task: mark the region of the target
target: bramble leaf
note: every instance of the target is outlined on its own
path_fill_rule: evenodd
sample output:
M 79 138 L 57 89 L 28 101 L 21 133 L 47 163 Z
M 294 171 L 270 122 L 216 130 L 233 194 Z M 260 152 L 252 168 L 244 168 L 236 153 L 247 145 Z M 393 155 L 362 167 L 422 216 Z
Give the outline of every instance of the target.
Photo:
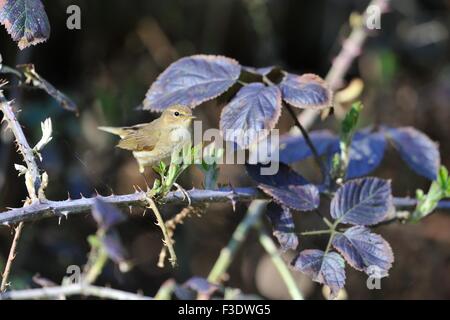
M 337 252 L 330 252 L 326 254 L 322 250 L 309 249 L 301 252 L 294 261 L 293 264 L 294 269 L 302 272 L 311 277 L 313 281 L 327 285 L 330 289 L 331 292 L 330 299 L 334 299 L 345 284 L 345 261 Z
M 220 128 L 226 140 L 235 142 L 242 148 L 246 148 L 251 144 L 260 140 L 266 137 L 274 127 L 278 120 L 281 113 L 281 93 L 277 86 L 266 86 L 261 83 L 252 83 L 243 87 L 231 101 L 222 111 L 220 122 Z
M 279 85 L 282 92 L 283 100 L 293 106 L 299 108 L 309 108 L 318 110 L 330 107 L 332 104 L 332 92 L 324 80 L 318 76 L 313 74 L 304 74 L 300 76 L 293 74 L 287 73 Z
M 378 132 L 370 133 L 359 131 L 354 134 L 349 152 L 349 164 L 347 168 L 346 178 L 351 179 L 367 175 L 377 168 L 380 164 L 384 156 L 386 141 L 384 135 Z
M 251 178 L 257 182 L 258 182 L 258 187 L 265 193 L 273 198 L 275 202 L 281 205 L 286 206 L 292 209 L 302 211 L 309 211 L 318 207 L 320 199 L 318 188 L 312 184 L 308 184 L 307 180 L 302 177 L 288 166 L 282 163 L 279 163 L 279 169 L 276 174 L 270 175 L 262 175 L 260 170 L 264 167 L 260 164 L 252 165 L 246 163 L 246 169 Z
M 175 104 L 181 104 L 193 108 L 204 102 L 217 97 L 226 91 L 238 80 L 241 69 L 240 65 L 234 60 L 223 56 L 203 55 L 196 55 L 180 59 L 169 66 L 158 78 L 152 85 L 146 95 L 143 105 L 144 110 L 161 111 Z
M 428 136 L 412 127 L 404 127 L 400 128 L 393 128 L 387 129 L 387 134 L 396 148 L 399 152 L 402 158 L 413 171 L 431 180 L 435 180 L 440 166 L 440 155 L 437 144 L 432 141 Z
M 119 210 L 112 205 L 104 201 L 99 198 L 93 198 L 92 214 L 97 223 L 100 228 L 107 230 L 120 223 L 126 220 L 126 216 Z
M 331 208 L 330 212 L 332 217 L 342 223 L 346 223 L 356 225 L 372 225 L 383 221 L 393 207 L 393 201 L 391 193 L 391 186 L 390 181 L 372 177 L 367 178 L 351 180 L 338 189 L 334 197 L 331 202 Z
M 284 188 L 290 185 L 302 185 L 309 184 L 307 180 L 292 169 L 287 165 L 279 162 L 279 169 L 276 174 L 270 175 L 262 175 L 261 170 L 266 166 L 259 163 L 257 164 L 247 164 L 245 165 L 247 173 L 253 180 L 259 184 L 269 185 L 270 186 L 280 188 Z
M 45 41 L 49 38 L 50 32 L 50 26 L 47 15 L 41 0 L 0 0 L 0 23 L 4 25 L 7 31 L 11 36 L 14 41 L 18 42 L 18 45 L 21 50 L 25 48 Z
M 349 264 L 357 270 L 364 271 L 371 276 L 376 270 L 378 277 L 384 277 L 388 275 L 388 270 L 391 268 L 394 258 L 392 250 L 388 242 L 379 235 L 370 232 L 370 230 L 361 226 L 355 226 L 348 229 L 342 234 L 335 235 L 332 244 L 342 255 Z
M 266 213 L 270 220 L 273 228 L 273 235 L 277 238 L 282 250 L 285 251 L 290 250 L 288 249 L 296 250 L 298 243 L 298 237 L 295 233 L 295 227 L 290 209 L 284 206 L 280 206 L 274 202 L 268 204 Z
M 318 208 L 320 200 L 319 191 L 317 187 L 311 184 L 303 185 L 289 185 L 285 187 L 281 188 L 273 187 L 269 185 L 262 184 L 258 187 L 275 200 L 278 204 L 286 206 L 294 210 L 303 211 L 310 211 Z
M 119 234 L 116 229 L 109 229 L 101 238 L 102 244 L 109 258 L 120 266 L 124 266 L 128 259 L 128 254 L 122 244 Z

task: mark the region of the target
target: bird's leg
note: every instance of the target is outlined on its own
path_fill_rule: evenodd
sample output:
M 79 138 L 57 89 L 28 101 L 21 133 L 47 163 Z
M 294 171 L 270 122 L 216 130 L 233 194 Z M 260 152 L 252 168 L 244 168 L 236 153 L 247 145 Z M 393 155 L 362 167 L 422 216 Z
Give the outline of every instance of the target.
M 187 191 L 177 183 L 175 181 L 173 184 L 177 189 L 177 191 L 180 191 L 183 195 L 183 200 L 187 199 L 188 201 L 188 206 L 192 206 L 191 205 L 192 202 L 190 197 Z
M 151 189 L 147 179 L 144 172 L 140 172 L 145 182 L 147 189 L 148 190 L 150 190 Z

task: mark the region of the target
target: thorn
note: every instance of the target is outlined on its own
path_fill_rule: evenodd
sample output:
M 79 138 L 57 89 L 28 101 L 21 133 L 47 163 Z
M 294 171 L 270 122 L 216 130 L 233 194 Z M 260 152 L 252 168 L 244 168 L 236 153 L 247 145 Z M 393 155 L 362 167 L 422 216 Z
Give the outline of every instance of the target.
M 67 195 L 68 193 L 68 197 L 67 200 L 72 200 L 71 197 L 70 193 L 68 191 Z
M 132 207 L 130 204 L 129 208 L 130 216 L 132 213 Z
M 147 211 L 147 209 L 144 209 L 143 214 L 144 217 Z
M 69 211 L 65 210 L 63 211 L 61 211 L 60 214 L 61 215 L 65 217 L 67 220 L 69 213 Z
M 61 215 L 58 219 L 58 226 L 62 225 L 61 224 L 62 217 Z
M 11 228 L 11 224 L 10 226 L 9 222 L 3 222 L 2 225 L 7 227 Z
M 94 189 L 96 196 L 101 196 L 96 188 L 94 188 Z

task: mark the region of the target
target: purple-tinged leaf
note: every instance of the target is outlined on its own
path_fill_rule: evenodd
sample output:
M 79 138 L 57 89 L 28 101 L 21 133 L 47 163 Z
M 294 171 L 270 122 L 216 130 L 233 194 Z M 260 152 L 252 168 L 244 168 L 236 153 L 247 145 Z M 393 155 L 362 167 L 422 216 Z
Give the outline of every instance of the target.
M 279 157 L 281 162 L 288 164 L 303 160 L 311 156 L 312 156 L 312 152 L 302 135 L 293 136 L 288 134 L 284 135 L 280 138 L 280 152 Z M 331 145 L 338 142 L 338 138 L 334 134 L 327 130 L 319 130 L 317 131 L 312 131 L 310 134 L 310 138 L 317 150 L 319 155 L 323 155 L 328 151 Z
M 99 198 L 94 198 L 93 203 L 92 210 L 92 214 L 97 223 L 100 228 L 107 230 L 120 223 L 126 220 L 126 216 L 119 210 L 112 205 L 104 201 Z
M 225 140 L 235 142 L 242 148 L 246 148 L 251 144 L 260 140 L 266 137 L 274 127 L 278 120 L 281 113 L 281 93 L 277 86 L 266 86 L 261 83 L 252 83 L 241 88 L 237 94 L 222 111 L 220 122 L 220 128 L 225 138 Z
M 372 225 L 381 222 L 389 213 L 393 206 L 393 200 L 391 192 L 391 185 L 390 181 L 377 178 L 370 178 L 357 179 L 347 182 L 341 187 L 337 191 L 331 202 L 331 208 L 330 212 L 332 217 L 342 223 L 357 225 Z
M 304 74 L 300 76 L 293 74 L 287 73 L 279 85 L 280 89 L 282 90 L 283 100 L 293 106 L 299 108 L 324 109 L 332 106 L 332 92 L 324 80 L 315 74 Z
M 298 237 L 295 233 L 295 227 L 291 212 L 289 208 L 280 206 L 276 203 L 272 202 L 268 204 L 266 213 L 269 218 L 273 228 L 273 235 L 277 238 L 282 250 L 285 251 L 290 250 L 288 249 L 296 250 L 298 243 Z
M 318 207 L 320 198 L 319 197 L 319 191 L 315 185 L 308 184 L 307 180 L 302 177 L 288 166 L 282 163 L 279 163 L 279 169 L 275 175 L 262 175 L 261 171 L 263 167 L 261 164 L 251 165 L 246 163 L 246 169 L 251 178 L 257 182 L 260 189 L 274 199 L 278 204 L 283 205 L 295 210 L 304 211 L 309 211 Z
M 113 261 L 119 265 L 127 261 L 128 255 L 124 247 L 123 246 L 118 233 L 116 229 L 109 229 L 101 238 L 102 244 L 107 253 L 108 257 Z
M 179 299 L 184 300 L 191 300 L 200 299 L 204 300 L 207 299 L 211 299 L 214 294 L 221 289 L 218 285 L 210 283 L 207 279 L 200 277 L 193 277 L 188 280 L 182 285 L 175 288 L 175 294 Z
M 338 252 L 339 251 L 348 263 L 357 270 L 364 271 L 370 275 L 373 274 L 374 269 L 378 269 L 378 275 L 383 277 L 388 275 L 388 271 L 392 266 L 394 259 L 392 250 L 388 242 L 379 235 L 370 232 L 370 230 L 361 226 L 354 226 L 345 231 L 344 233 L 335 235 L 332 243 Z
M 18 42 L 18 45 L 21 50 L 25 48 L 45 41 L 49 38 L 50 32 L 50 25 L 43 5 L 41 0 L 0 0 L 0 23 L 4 25 L 7 31 L 11 36 L 14 41 Z
M 356 132 L 353 137 L 349 153 L 349 159 L 350 159 L 346 175 L 346 179 L 352 179 L 357 177 L 366 176 L 378 167 L 383 159 L 386 143 L 384 135 L 378 132 L 370 133 L 360 132 Z
M 294 210 L 303 211 L 310 211 L 318 208 L 320 201 L 319 191 L 317 187 L 311 184 L 303 185 L 290 185 L 286 187 L 281 188 L 275 187 L 269 185 L 259 184 L 260 189 L 273 198 L 278 204 L 286 206 Z
M 440 166 L 440 155 L 437 144 L 431 140 L 428 136 L 412 127 L 404 127 L 400 128 L 387 129 L 387 133 L 395 147 L 399 152 L 402 158 L 413 171 L 431 180 L 435 180 Z
M 152 85 L 147 93 L 143 104 L 145 110 L 161 111 L 173 105 L 178 104 L 185 105 L 193 108 L 204 102 L 217 97 L 226 91 L 238 80 L 241 69 L 240 65 L 234 60 L 223 56 L 203 55 L 195 55 L 180 59 L 169 66 L 158 78 Z
M 251 178 L 259 184 L 269 185 L 269 186 L 281 188 L 286 187 L 290 185 L 303 185 L 308 184 L 308 181 L 287 165 L 279 162 L 279 169 L 276 174 L 272 175 L 261 175 L 261 169 L 267 166 L 257 163 L 259 164 L 247 164 L 245 165 L 247 173 Z
M 345 273 L 345 261 L 337 252 L 330 252 L 325 255 L 324 251 L 310 249 L 312 250 L 305 250 L 300 253 L 293 263 L 294 270 L 295 269 L 302 272 L 312 278 L 312 280 L 328 286 L 331 292 L 330 299 L 334 299 L 338 294 L 340 289 L 344 287 L 346 278 Z

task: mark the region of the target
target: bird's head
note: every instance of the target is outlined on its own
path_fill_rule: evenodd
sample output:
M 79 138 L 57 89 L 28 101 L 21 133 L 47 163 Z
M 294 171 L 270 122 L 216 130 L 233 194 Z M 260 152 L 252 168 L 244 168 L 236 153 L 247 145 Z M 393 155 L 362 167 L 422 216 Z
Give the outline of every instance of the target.
M 195 117 L 192 114 L 192 109 L 188 107 L 181 105 L 175 105 L 168 108 L 162 113 L 161 117 L 164 123 L 171 126 L 189 126 L 191 122 Z

